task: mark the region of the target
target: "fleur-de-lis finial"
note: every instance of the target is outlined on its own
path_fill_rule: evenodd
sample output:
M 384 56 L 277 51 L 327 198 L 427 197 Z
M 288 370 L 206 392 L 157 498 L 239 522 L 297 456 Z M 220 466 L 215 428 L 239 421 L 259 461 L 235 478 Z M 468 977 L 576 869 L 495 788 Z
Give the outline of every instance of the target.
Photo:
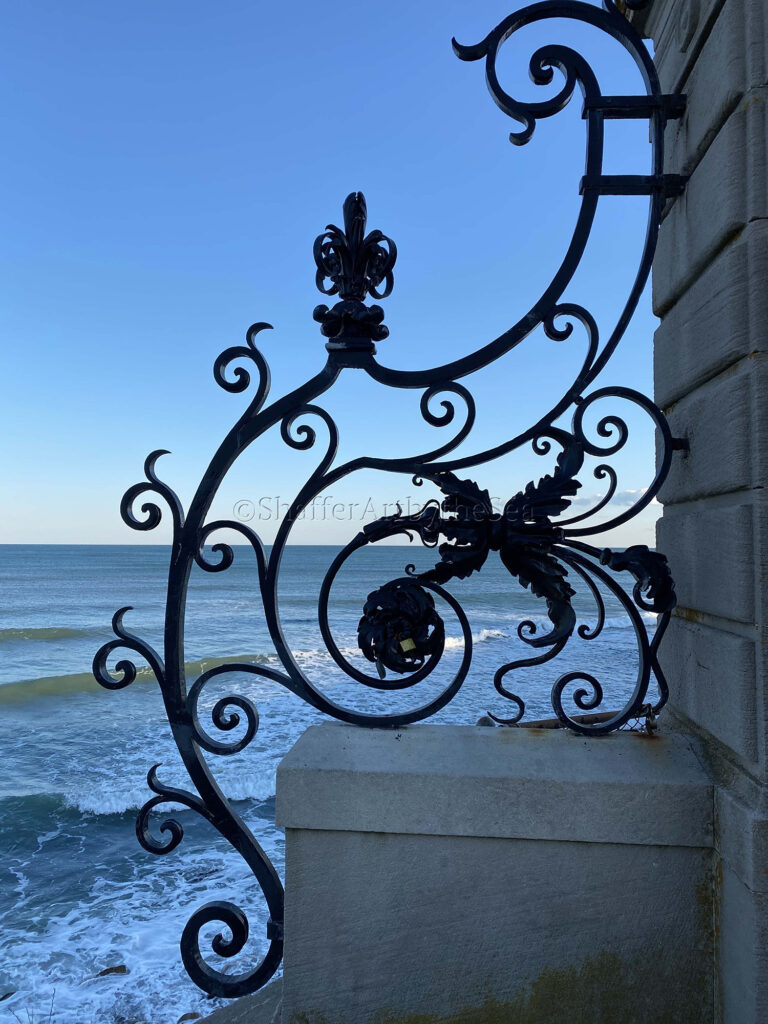
M 369 292 L 374 298 L 383 299 L 391 293 L 393 285 L 393 269 L 397 253 L 394 242 L 377 229 L 366 235 L 367 207 L 364 195 L 360 192 L 353 192 L 346 198 L 343 208 L 344 230 L 331 223 L 315 241 L 314 254 L 317 267 L 316 280 L 318 289 L 328 295 L 339 294 L 342 300 L 350 299 L 364 301 Z M 327 278 L 332 282 L 330 287 L 324 286 Z M 384 287 L 382 291 L 377 290 L 383 281 Z
M 368 295 L 381 299 L 390 295 L 393 285 L 393 268 L 398 254 L 394 242 L 377 229 L 366 235 L 367 207 L 363 193 L 353 192 L 346 198 L 343 208 L 343 230 L 331 223 L 315 241 L 314 256 L 317 268 L 316 283 L 319 290 L 328 295 L 339 295 L 340 301 L 331 309 L 326 305 L 317 306 L 312 316 L 321 324 L 321 332 L 329 339 L 328 350 L 340 349 L 375 350 L 373 342 L 387 338 L 389 331 L 382 323 L 384 312 L 379 305 L 365 306 L 365 300 Z

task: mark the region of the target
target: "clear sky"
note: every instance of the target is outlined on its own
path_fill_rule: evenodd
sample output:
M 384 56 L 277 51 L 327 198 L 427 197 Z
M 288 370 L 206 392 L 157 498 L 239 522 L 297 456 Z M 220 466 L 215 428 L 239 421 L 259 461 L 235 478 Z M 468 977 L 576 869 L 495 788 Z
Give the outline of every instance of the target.
M 273 398 L 318 372 L 327 354 L 311 310 L 321 298 L 314 288 L 313 240 L 329 221 L 339 222 L 346 193 L 361 188 L 368 199 L 369 228 L 379 227 L 399 245 L 394 294 L 384 302 L 391 337 L 379 346 L 379 360 L 393 367 L 423 368 L 455 358 L 497 336 L 532 305 L 558 265 L 573 226 L 584 153 L 579 103 L 539 126 L 528 147 L 511 147 L 507 133 L 515 126 L 495 107 L 486 90 L 482 63 L 462 63 L 452 54 L 451 37 L 475 44 L 515 5 L 508 1 L 392 0 L 386 4 L 183 0 L 36 2 L 7 6 L 2 43 L 2 303 L 4 447 L 2 541 L 44 543 L 163 543 L 167 533 L 136 534 L 122 524 L 117 508 L 124 488 L 140 478 L 143 459 L 152 448 L 170 448 L 157 470 L 188 501 L 211 454 L 248 399 L 219 390 L 210 372 L 216 354 L 241 340 L 250 322 L 267 319 L 276 329 L 260 338 L 273 372 Z M 585 353 L 582 333 L 559 345 L 537 332 L 491 368 L 465 380 L 478 401 L 478 423 L 466 453 L 499 441 L 535 421 L 564 388 Z M 350 370 L 325 404 L 340 422 L 342 457 L 424 451 L 443 440 L 418 415 L 419 392 L 389 394 Z M 588 260 L 565 298 L 587 305 L 607 336 L 634 275 L 646 220 L 646 199 L 603 199 Z M 223 487 L 213 512 L 230 518 L 237 501 L 253 503 L 253 526 L 271 540 L 277 503 L 288 501 L 315 465 L 316 454 L 291 452 L 271 437 L 253 448 Z M 560 25 L 510 41 L 502 68 L 508 90 L 530 98 L 546 92 L 527 81 L 528 58 L 543 41 L 583 45 L 594 59 L 605 91 L 630 93 L 640 82 L 625 51 L 584 28 Z M 357 531 L 362 510 L 384 515 L 386 501 L 422 498 L 405 477 L 363 474 L 335 490 L 325 510 L 295 528 L 299 542 L 342 543 Z M 647 296 L 600 384 L 628 384 L 650 393 L 652 317 Z M 648 168 L 647 122 L 609 123 L 607 171 L 644 172 Z M 477 471 L 480 482 L 503 500 L 552 466 L 529 452 Z M 652 476 L 653 431 L 637 416 L 634 440 L 618 461 L 621 493 L 644 488 Z M 609 542 L 654 542 L 651 509 Z M 597 494 L 601 484 L 586 476 L 582 495 Z M 358 502 L 351 514 L 329 511 Z

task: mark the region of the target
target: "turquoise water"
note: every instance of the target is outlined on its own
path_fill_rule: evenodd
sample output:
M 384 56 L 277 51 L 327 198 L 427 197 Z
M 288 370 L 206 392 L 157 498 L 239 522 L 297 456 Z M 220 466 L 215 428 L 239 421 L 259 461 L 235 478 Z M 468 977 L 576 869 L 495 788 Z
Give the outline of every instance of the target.
M 234 899 L 250 914 L 256 956 L 266 914 L 241 860 L 188 810 L 178 813 L 186 829 L 183 843 L 167 857 L 153 857 L 138 846 L 134 830 L 135 812 L 148 797 L 146 771 L 161 761 L 160 779 L 173 785 L 187 785 L 154 680 L 148 669 L 125 691 L 107 692 L 97 688 L 89 671 L 94 652 L 111 637 L 110 618 L 118 606 L 134 605 L 124 624 L 161 650 L 167 548 L 156 546 L 0 546 L 3 602 L 0 611 L 0 991 L 0 1014 L 46 1019 L 55 989 L 53 1022 L 174 1024 L 184 1012 L 210 1012 L 220 1001 L 207 999 L 189 981 L 180 962 L 177 942 L 187 918 L 201 903 L 214 899 Z M 337 548 L 296 546 L 284 554 L 279 602 L 286 635 L 305 673 L 337 702 L 366 711 L 393 711 L 419 706 L 447 683 L 463 651 L 458 624 L 446 614 L 447 649 L 439 670 L 412 691 L 380 693 L 345 680 L 323 648 L 315 605 L 322 578 Z M 238 756 L 209 759 L 217 778 L 283 874 L 283 836 L 274 824 L 275 767 L 306 727 L 322 717 L 275 683 L 232 675 L 207 696 L 207 709 L 225 692 L 247 693 L 258 707 L 261 726 L 252 744 Z M 529 617 L 544 625 L 543 607 L 492 558 L 480 575 L 449 585 L 464 607 L 473 629 L 474 655 L 471 673 L 454 702 L 431 720 L 473 724 L 486 710 L 504 716 L 514 709 L 493 691 L 492 674 L 500 664 L 532 653 L 516 636 L 516 624 Z M 238 547 L 233 567 L 221 574 L 194 573 L 190 588 L 186 657 L 190 680 L 215 658 L 257 659 L 279 667 L 263 623 L 252 551 Z M 573 638 L 559 659 L 506 682 L 527 701 L 529 718 L 552 717 L 547 693 L 564 671 L 587 668 L 603 681 L 607 707 L 617 707 L 632 689 L 637 663 L 632 630 L 614 603 L 607 601 L 607 627 L 595 642 Z M 361 552 L 337 582 L 330 610 L 338 645 L 352 658 L 356 656 L 356 627 L 366 595 L 414 562 L 420 570 L 434 563 L 435 553 L 413 547 L 387 547 Z M 594 606 L 582 588 L 575 602 L 582 622 L 594 623 Z M 103 969 L 124 965 L 127 973 L 98 976 Z

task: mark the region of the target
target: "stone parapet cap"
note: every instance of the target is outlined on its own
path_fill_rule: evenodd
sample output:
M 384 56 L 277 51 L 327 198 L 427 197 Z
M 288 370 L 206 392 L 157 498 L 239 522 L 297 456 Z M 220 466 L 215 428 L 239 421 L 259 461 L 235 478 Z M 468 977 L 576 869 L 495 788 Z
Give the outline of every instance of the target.
M 276 822 L 284 828 L 408 834 L 474 836 L 580 842 L 706 847 L 712 845 L 713 789 L 688 739 L 680 733 L 649 737 L 623 732 L 602 738 L 585 738 L 563 730 L 517 729 L 422 724 L 395 730 L 371 730 L 335 723 L 310 726 L 281 763 L 277 777 Z

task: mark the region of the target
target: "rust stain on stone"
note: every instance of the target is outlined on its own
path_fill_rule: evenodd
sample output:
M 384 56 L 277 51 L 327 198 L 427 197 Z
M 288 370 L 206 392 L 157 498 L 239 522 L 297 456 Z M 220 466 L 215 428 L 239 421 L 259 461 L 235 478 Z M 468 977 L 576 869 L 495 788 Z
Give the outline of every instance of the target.
M 701 612 L 680 606 L 678 606 L 675 611 L 675 615 L 687 621 L 699 624 L 704 624 L 705 618 Z

